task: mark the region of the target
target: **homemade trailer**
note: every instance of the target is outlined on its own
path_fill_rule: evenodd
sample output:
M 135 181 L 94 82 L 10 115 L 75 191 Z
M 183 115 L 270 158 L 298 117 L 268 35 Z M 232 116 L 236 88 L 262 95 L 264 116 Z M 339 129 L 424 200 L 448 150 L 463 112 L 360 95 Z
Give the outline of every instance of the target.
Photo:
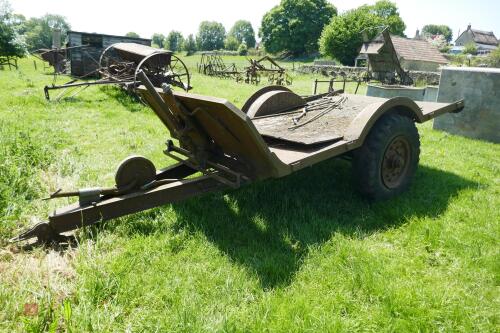
M 250 97 L 241 110 L 226 100 L 182 92 L 173 92 L 167 83 L 156 89 L 145 73 L 140 71 L 138 77 L 144 85 L 137 90 L 169 131 L 172 139 L 178 140 L 178 144 L 169 139 L 164 153 L 179 162 L 158 171 L 152 162 L 141 156 L 133 156 L 126 159 L 119 165 L 115 177 L 116 186 L 109 188 L 91 188 L 70 192 L 55 191 L 49 198 L 77 196 L 78 203 L 57 210 L 49 217 L 48 222 L 40 223 L 13 239 L 19 241 L 37 237 L 39 243 L 67 241 L 63 233 L 79 228 L 209 192 L 233 188 L 265 179 L 282 177 L 325 160 L 343 155 L 351 157 L 356 184 L 361 193 L 371 199 L 387 199 L 408 188 L 418 165 L 420 145 L 415 122 L 421 123 L 445 113 L 462 111 L 464 102 L 446 103 L 414 102 L 407 98 L 386 99 L 339 93 L 329 93 L 306 97 L 299 96 L 283 86 L 271 86 L 263 88 Z

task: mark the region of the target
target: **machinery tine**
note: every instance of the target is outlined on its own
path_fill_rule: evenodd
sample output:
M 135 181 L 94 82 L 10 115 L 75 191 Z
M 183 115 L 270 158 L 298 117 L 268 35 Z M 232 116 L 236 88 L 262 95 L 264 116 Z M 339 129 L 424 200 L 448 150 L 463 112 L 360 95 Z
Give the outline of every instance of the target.
M 29 229 L 15 237 L 9 240 L 11 243 L 29 240 L 30 239 L 36 237 L 38 244 L 46 244 L 55 243 L 68 242 L 72 237 L 65 236 L 60 234 L 56 233 L 47 222 L 42 222 L 35 225 Z

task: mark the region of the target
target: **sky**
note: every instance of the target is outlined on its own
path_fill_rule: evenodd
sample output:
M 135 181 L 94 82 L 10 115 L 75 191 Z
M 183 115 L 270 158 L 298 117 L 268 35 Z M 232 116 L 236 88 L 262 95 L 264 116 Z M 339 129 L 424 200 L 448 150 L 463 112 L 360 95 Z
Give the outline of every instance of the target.
M 166 34 L 172 30 L 178 30 L 185 35 L 196 34 L 200 22 L 205 20 L 222 22 L 228 32 L 236 20 L 243 19 L 250 21 L 257 32 L 264 14 L 280 2 L 279 0 L 147 0 L 134 1 L 99 0 L 9 0 L 15 12 L 30 17 L 35 17 L 50 13 L 64 15 L 74 30 L 78 31 L 120 35 L 133 31 L 145 38 L 150 38 L 154 32 Z M 407 26 L 406 35 L 413 38 L 417 29 L 421 29 L 426 24 L 444 24 L 452 27 L 455 39 L 460 31 L 465 30 L 470 23 L 473 28 L 495 32 L 496 36 L 500 38 L 500 0 L 393 0 L 400 9 L 400 14 Z M 329 0 L 341 12 L 366 4 L 371 4 L 375 2 L 370 0 Z

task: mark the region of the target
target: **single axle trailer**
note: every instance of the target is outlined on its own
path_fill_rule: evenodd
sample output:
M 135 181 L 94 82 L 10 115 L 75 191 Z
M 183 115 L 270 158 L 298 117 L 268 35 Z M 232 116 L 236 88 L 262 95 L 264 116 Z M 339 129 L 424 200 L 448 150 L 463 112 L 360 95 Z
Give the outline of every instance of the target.
M 116 185 L 111 188 L 91 188 L 70 192 L 55 191 L 49 198 L 74 196 L 79 198 L 75 204 L 56 210 L 46 222 L 37 224 L 12 240 L 19 241 L 37 238 L 37 242 L 44 243 L 67 240 L 62 234 L 75 229 L 166 204 L 183 200 L 205 193 L 233 188 L 270 178 L 279 178 L 315 164 L 339 156 L 349 156 L 352 160 L 355 183 L 361 193 L 370 199 L 387 199 L 407 189 L 417 169 L 420 150 L 419 136 L 415 123 L 421 123 L 445 113 L 462 111 L 464 104 L 462 100 L 452 103 L 415 102 L 403 97 L 388 99 L 346 94 L 339 92 L 303 97 L 297 95 L 284 86 L 271 86 L 263 88 L 250 97 L 241 110 L 226 100 L 183 92 L 174 92 L 168 83 L 157 89 L 142 70 L 137 75 L 143 85 L 138 88 L 139 93 L 171 133 L 164 153 L 178 162 L 158 171 L 150 160 L 140 156 L 126 158 L 119 166 L 115 176 Z

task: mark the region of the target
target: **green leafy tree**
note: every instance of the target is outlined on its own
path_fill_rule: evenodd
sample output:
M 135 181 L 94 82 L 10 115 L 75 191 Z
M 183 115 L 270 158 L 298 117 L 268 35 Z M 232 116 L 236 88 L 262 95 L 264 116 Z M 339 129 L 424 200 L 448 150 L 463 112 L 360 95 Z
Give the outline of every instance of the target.
M 386 0 L 377 2 L 374 6 L 365 5 L 346 12 L 334 18 L 329 25 L 327 25 L 323 31 L 319 42 L 320 46 L 320 50 L 323 55 L 332 57 L 338 60 L 345 65 L 353 65 L 355 59 L 358 54 L 363 41 L 363 33 L 366 33 L 368 38 L 374 38 L 380 31 L 380 27 L 386 27 L 390 30 L 391 34 L 404 36 L 405 25 L 400 16 L 396 5 Z
M 248 54 L 248 48 L 245 42 L 244 42 L 239 45 L 241 46 L 239 46 L 237 51 L 239 55 L 243 56 Z
M 216 22 L 204 21 L 200 23 L 197 39 L 198 50 L 205 50 L 209 51 L 212 50 L 216 50 L 224 48 L 224 41 L 226 36 L 226 32 L 224 26 L 220 23 Z
M 225 45 L 224 47 L 226 50 L 235 51 L 237 50 L 240 44 L 240 43 L 235 37 L 230 35 L 230 36 L 227 37 L 225 41 Z
M 231 29 L 228 34 L 228 38 L 233 37 L 236 39 L 238 44 L 235 49 L 243 42 L 245 42 L 247 47 L 254 48 L 256 43 L 254 30 L 250 22 L 243 20 L 238 20 Z
M 493 67 L 500 68 L 500 46 L 493 50 L 487 57 L 487 62 L 490 67 Z
M 190 55 L 196 52 L 197 51 L 197 47 L 195 39 L 193 35 L 191 33 L 187 38 L 184 43 L 184 49 L 187 53 L 187 55 Z
M 155 45 L 160 48 L 164 48 L 165 47 L 164 42 L 166 37 L 163 34 L 159 33 L 154 33 L 152 36 L 152 43 Z
M 326 0 L 282 0 L 280 4 L 264 15 L 259 34 L 261 36 L 264 47 L 268 52 L 276 53 L 285 51 L 297 55 L 316 52 L 318 49 L 318 40 L 324 27 L 337 13 L 337 9 Z
M 39 18 L 32 18 L 25 22 L 25 39 L 29 49 L 34 50 L 42 48 L 52 48 L 52 31 L 55 29 L 61 29 L 61 40 L 63 41 L 66 39 L 67 33 L 70 29 L 70 25 L 63 16 L 52 14 L 47 14 Z
M 406 25 L 400 16 L 398 8 L 396 4 L 388 0 L 379 0 L 372 6 L 368 6 L 369 12 L 374 15 L 381 25 L 389 27 L 390 33 L 394 35 L 405 36 L 404 32 L 406 28 Z
M 443 35 L 446 40 L 447 43 L 450 43 L 453 37 L 453 33 L 451 28 L 449 26 L 445 25 L 441 25 L 429 24 L 430 25 L 425 25 L 422 29 L 422 34 L 427 35 Z
M 466 54 L 477 55 L 478 51 L 477 46 L 473 43 L 469 43 L 465 45 L 463 50 L 462 51 L 463 54 Z
M 140 38 L 140 35 L 135 32 L 128 32 L 124 35 L 127 37 L 136 38 Z
M 9 3 L 3 0 L 0 0 L 0 56 L 15 57 L 21 57 L 25 55 L 25 46 L 20 37 L 17 31 L 16 26 L 14 21 L 15 17 L 12 13 L 12 10 Z
M 166 40 L 165 41 L 165 47 L 174 52 L 176 52 L 182 50 L 184 39 L 183 35 L 180 32 L 176 31 L 171 31 L 167 36 Z

